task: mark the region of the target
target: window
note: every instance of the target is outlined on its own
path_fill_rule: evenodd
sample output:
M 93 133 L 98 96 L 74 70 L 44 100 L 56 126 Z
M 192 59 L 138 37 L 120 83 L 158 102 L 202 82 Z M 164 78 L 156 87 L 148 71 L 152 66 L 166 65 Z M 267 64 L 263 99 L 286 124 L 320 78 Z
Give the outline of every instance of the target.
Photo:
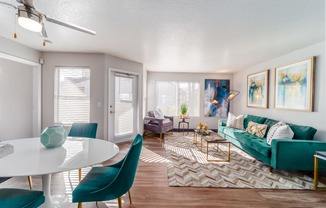
M 74 122 L 90 122 L 90 68 L 74 67 L 57 67 L 55 70 L 55 102 L 54 119 L 56 124 L 70 124 Z
M 178 116 L 180 113 L 180 105 L 183 103 L 187 104 L 188 108 L 188 115 L 193 116 L 199 116 L 199 112 L 200 104 L 199 106 L 200 94 L 200 86 L 199 82 L 188 82 L 184 81 L 180 82 L 172 81 L 156 81 L 156 107 L 161 109 L 164 114 L 167 115 Z

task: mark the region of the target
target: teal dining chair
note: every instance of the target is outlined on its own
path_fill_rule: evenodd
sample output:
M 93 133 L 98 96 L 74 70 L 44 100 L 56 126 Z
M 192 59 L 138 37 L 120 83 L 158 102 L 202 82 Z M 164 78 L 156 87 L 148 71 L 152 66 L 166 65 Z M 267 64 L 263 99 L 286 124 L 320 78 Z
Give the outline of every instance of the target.
M 70 137 L 81 137 L 92 138 L 96 138 L 98 124 L 96 123 L 73 123 L 68 135 Z M 78 171 L 78 177 L 79 183 L 81 180 L 82 172 L 81 167 Z M 70 179 L 70 172 L 68 172 L 68 176 Z
M 96 138 L 98 124 L 96 123 L 73 123 L 68 135 L 70 137 L 83 137 L 92 138 Z
M 42 191 L 34 191 L 21 189 L 5 188 L 4 189 L 0 189 L 0 207 L 3 208 L 36 208 L 43 204 L 45 200 L 45 198 Z
M 74 190 L 72 194 L 72 202 L 78 202 L 78 208 L 81 208 L 82 206 L 81 202 L 90 202 L 105 201 L 114 199 L 118 198 L 119 208 L 122 208 L 122 201 L 121 196 L 128 192 L 129 198 L 130 203 L 132 203 L 131 199 L 130 190 L 134 181 L 135 176 L 142 147 L 143 141 L 142 136 L 138 134 L 131 145 L 130 149 L 126 155 L 122 160 L 115 164 L 109 166 L 99 167 L 93 167 L 80 183 Z

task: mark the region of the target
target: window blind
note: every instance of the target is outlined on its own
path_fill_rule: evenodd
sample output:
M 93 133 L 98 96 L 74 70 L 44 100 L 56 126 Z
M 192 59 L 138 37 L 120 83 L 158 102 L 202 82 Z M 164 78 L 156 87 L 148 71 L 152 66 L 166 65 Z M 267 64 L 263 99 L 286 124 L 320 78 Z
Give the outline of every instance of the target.
M 57 67 L 55 70 L 55 105 L 54 116 L 56 124 L 70 124 L 76 122 L 90 122 L 90 69 L 81 67 Z
M 156 81 L 156 107 L 161 109 L 164 114 L 167 115 L 178 116 L 180 113 L 180 107 L 183 103 L 187 104 L 188 108 L 188 115 L 193 116 L 199 116 L 200 101 L 200 86 L 199 82 L 190 82 L 184 81 L 180 82 L 174 81 Z

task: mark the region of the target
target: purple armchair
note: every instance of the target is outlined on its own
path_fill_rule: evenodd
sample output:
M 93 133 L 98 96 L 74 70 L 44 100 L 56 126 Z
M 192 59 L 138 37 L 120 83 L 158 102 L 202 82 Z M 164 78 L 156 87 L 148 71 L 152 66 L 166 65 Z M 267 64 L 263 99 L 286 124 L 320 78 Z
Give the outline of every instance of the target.
M 149 131 L 160 134 L 160 138 L 161 142 L 163 137 L 164 139 L 164 133 L 169 132 L 167 131 L 173 130 L 173 116 L 164 116 L 164 119 L 159 119 L 154 117 L 154 113 L 153 111 L 149 111 L 145 117 L 144 120 L 144 133 L 145 135 L 145 131 Z

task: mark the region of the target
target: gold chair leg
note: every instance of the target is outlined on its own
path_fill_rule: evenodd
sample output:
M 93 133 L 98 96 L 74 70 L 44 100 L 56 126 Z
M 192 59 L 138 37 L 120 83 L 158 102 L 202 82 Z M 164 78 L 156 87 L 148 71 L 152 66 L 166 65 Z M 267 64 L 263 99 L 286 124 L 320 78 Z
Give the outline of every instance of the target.
M 78 202 L 78 208 L 82 208 L 82 202 Z
M 318 159 L 315 155 L 314 157 L 314 190 L 317 190 L 318 186 Z
M 121 196 L 119 197 L 118 198 L 118 207 L 121 208 L 122 208 L 122 200 Z
M 80 183 L 81 181 L 82 173 L 82 169 L 80 167 L 78 171 L 78 177 Z
M 130 204 L 132 204 L 131 196 L 130 191 L 129 189 L 128 192 L 128 193 Z
M 28 179 L 30 190 L 33 190 L 33 187 L 32 176 L 28 176 Z
M 164 133 L 160 133 L 160 144 L 162 144 L 163 134 Z

